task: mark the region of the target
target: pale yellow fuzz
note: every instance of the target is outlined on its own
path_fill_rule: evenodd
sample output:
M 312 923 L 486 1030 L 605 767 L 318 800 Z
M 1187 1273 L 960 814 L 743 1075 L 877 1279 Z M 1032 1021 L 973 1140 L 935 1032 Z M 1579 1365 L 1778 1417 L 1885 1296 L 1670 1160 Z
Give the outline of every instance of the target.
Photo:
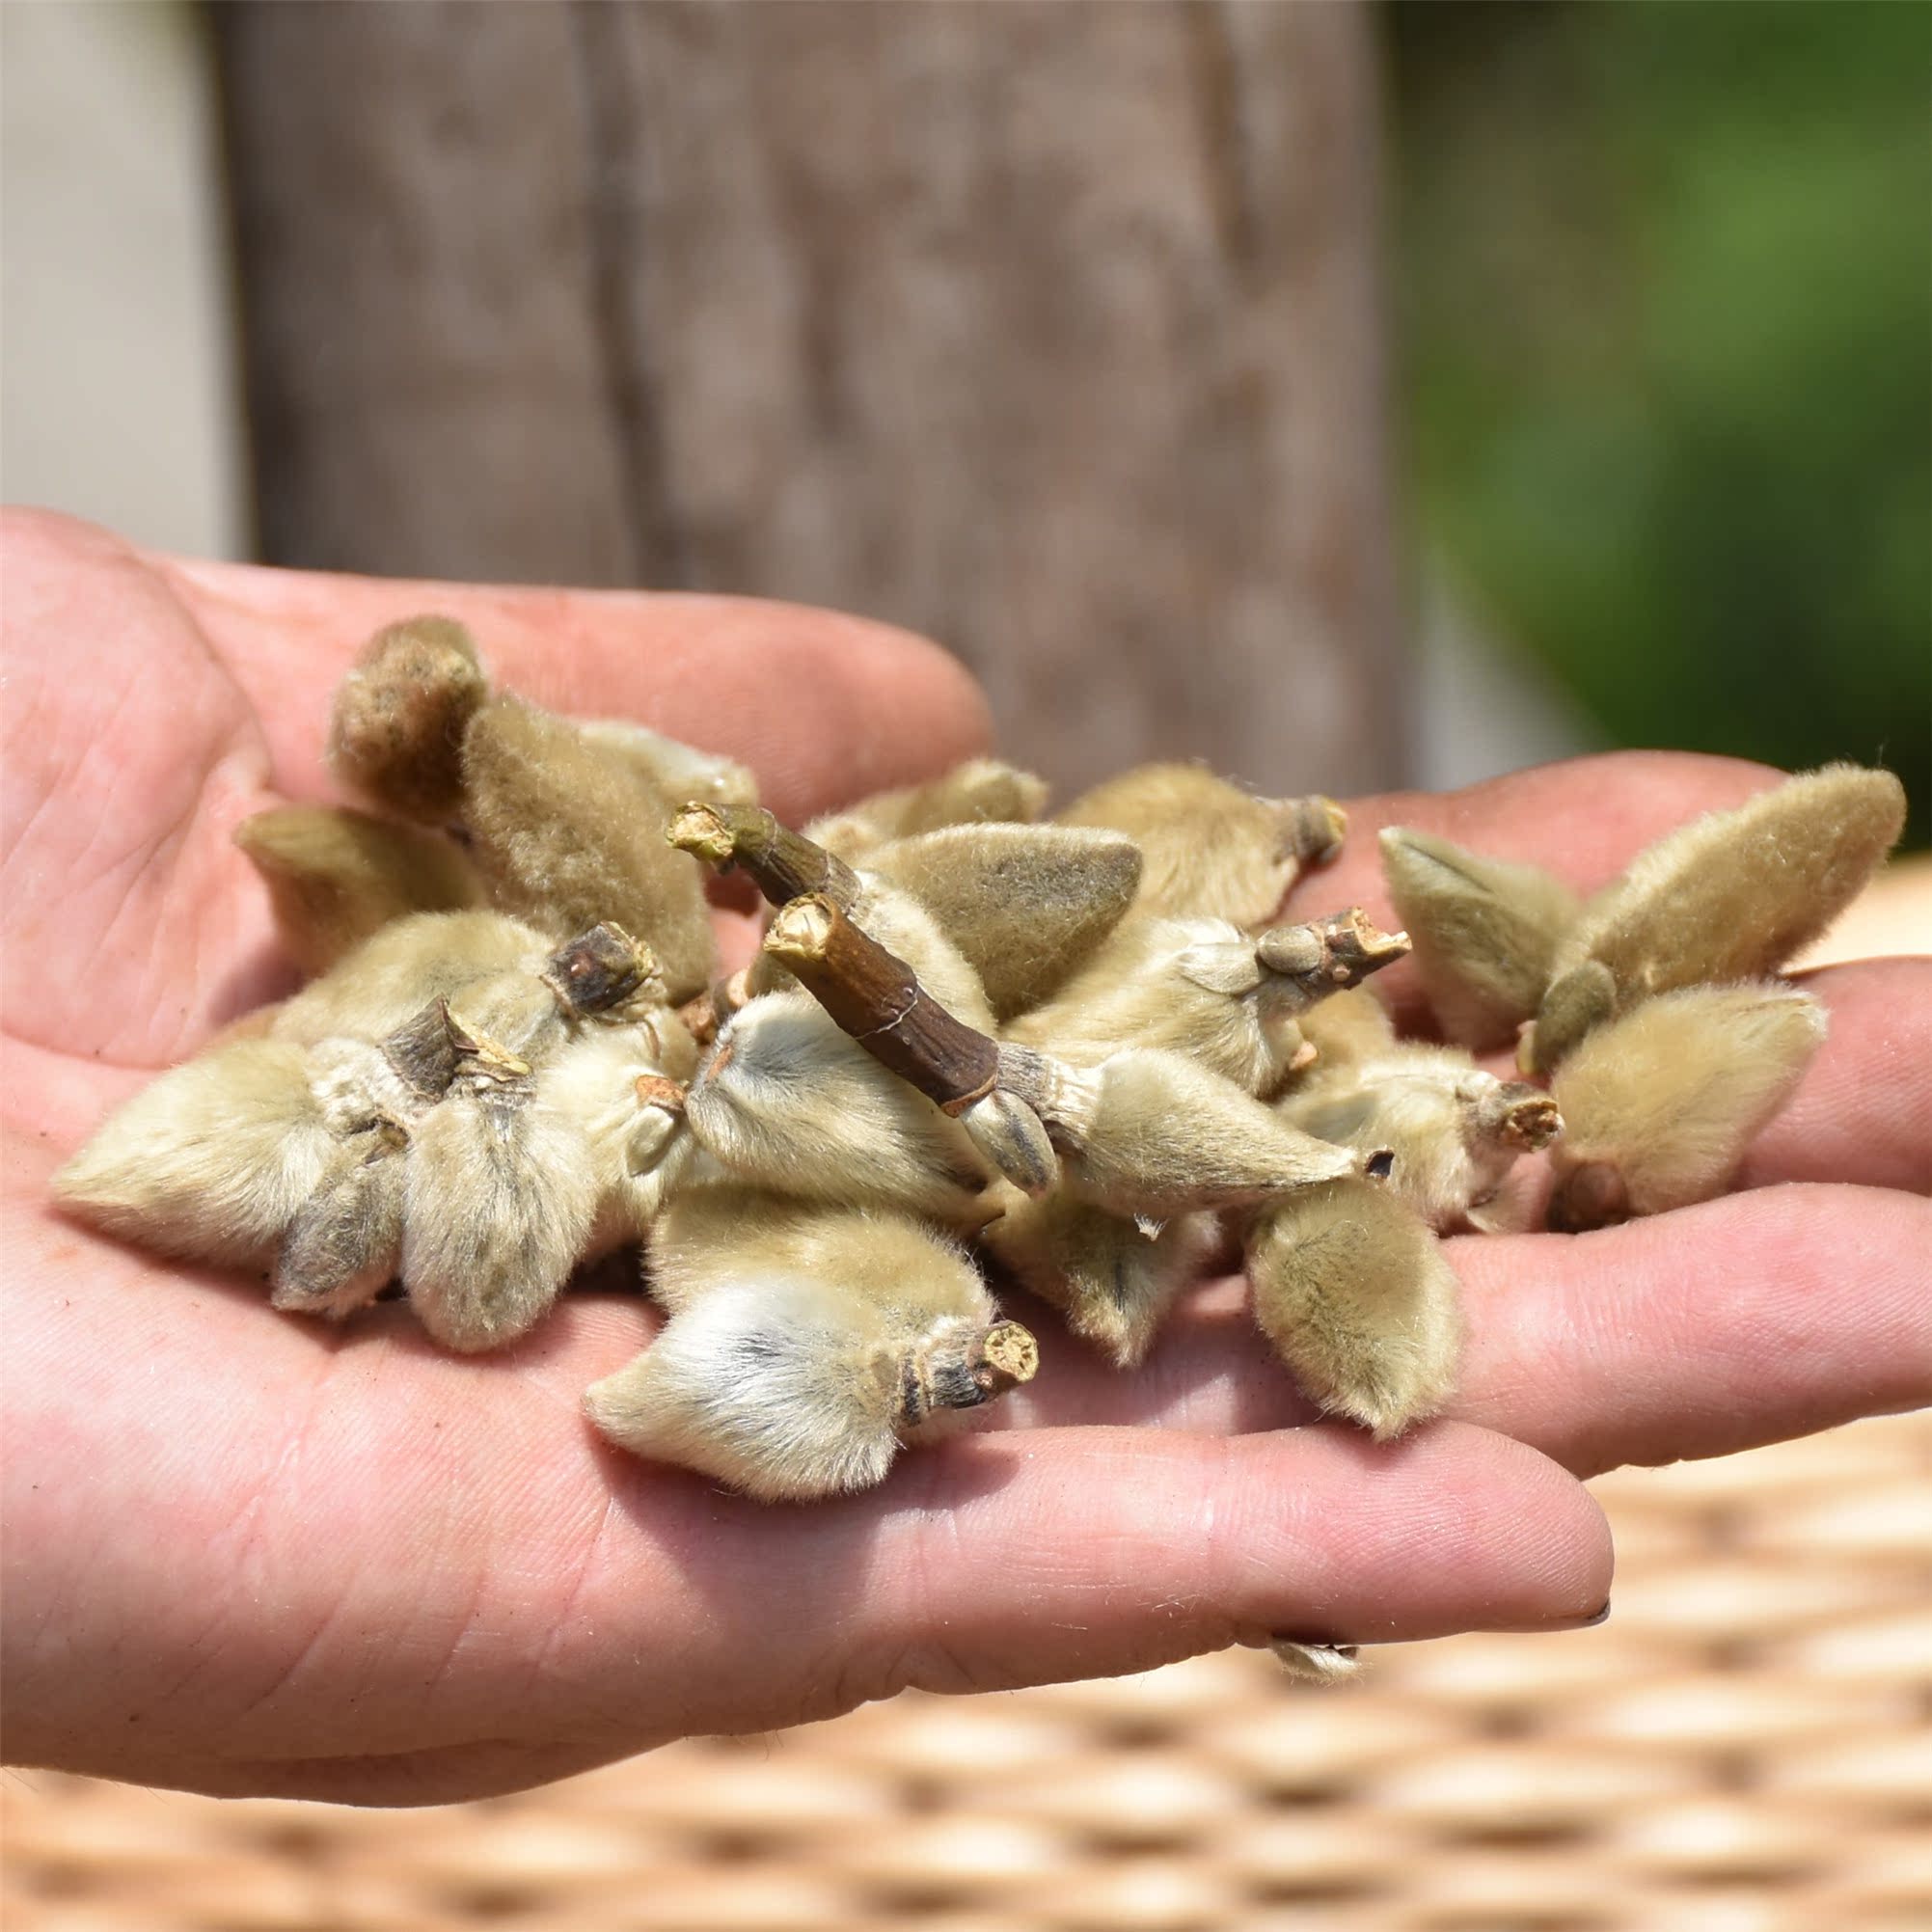
M 661 1216 L 650 1244 L 652 1290 L 672 1317 L 650 1349 L 587 1392 L 585 1410 L 605 1436 L 639 1455 L 694 1469 L 765 1500 L 803 1500 L 871 1486 L 884 1476 L 901 1444 L 955 1423 L 964 1409 L 928 1406 L 947 1374 L 963 1359 L 963 1346 L 996 1321 L 993 1302 L 964 1253 L 908 1217 L 877 1211 L 783 1201 L 749 1188 L 725 1185 L 692 1188 Z
M 789 1195 L 895 1207 L 967 1229 L 984 1219 L 982 1196 L 991 1175 L 964 1129 L 843 1033 L 808 993 L 763 994 L 739 1010 L 725 1026 L 687 1098 L 692 1133 L 728 1170 L 749 1183 Z
M 1322 1408 L 1361 1422 L 1379 1438 L 1392 1437 L 1442 1406 L 1455 1386 L 1462 1330 L 1457 1284 L 1434 1235 L 1390 1191 L 1370 1180 L 1350 1179 L 1294 1193 L 1266 1211 L 1250 1235 L 1247 1257 L 1257 1320 L 1306 1394 Z
M 596 1218 L 585 1247 L 586 1260 L 639 1237 L 649 1228 L 687 1163 L 691 1144 L 681 1108 L 652 1083 L 688 1081 L 698 1057 L 690 1033 L 668 1011 L 627 1024 L 584 1026 L 535 1073 L 538 1093 L 553 1110 L 581 1129 L 597 1196 Z
M 1773 972 L 1827 928 L 1862 889 L 1898 836 L 1906 810 L 1903 787 L 1891 773 L 1840 764 L 1789 778 L 1731 810 L 1707 814 L 1666 835 L 1638 856 L 1623 877 L 1590 901 L 1556 951 L 1551 982 L 1588 960 L 1607 966 L 1617 985 L 1619 1004 L 1684 986 L 1756 978 Z
M 851 864 L 860 864 L 875 848 L 890 840 L 917 835 L 959 824 L 1036 821 L 1045 803 L 1048 788 L 1040 777 L 994 759 L 966 761 L 928 784 L 875 794 L 839 812 L 823 816 L 804 827 L 806 836 Z
M 680 1002 L 705 988 L 715 968 L 715 947 L 699 864 L 665 842 L 670 808 L 624 753 L 600 745 L 569 721 L 511 698 L 498 698 L 476 713 L 464 740 L 465 816 L 478 861 L 502 909 L 530 919 L 558 939 L 607 920 L 650 944 L 662 966 L 669 998 Z
M 270 1031 L 276 1039 L 310 1045 L 339 1034 L 377 1041 L 396 1031 L 435 999 L 451 997 L 469 985 L 505 971 L 541 972 L 552 943 L 531 925 L 490 911 L 418 914 L 391 923 L 276 1011 Z
M 1198 765 L 1176 763 L 1141 766 L 1095 787 L 1056 816 L 1061 824 L 1117 830 L 1131 837 L 1143 852 L 1143 871 L 1134 910 L 1141 914 L 1223 918 L 1244 927 L 1265 923 L 1306 866 L 1321 862 L 1339 849 L 1344 821 L 1338 808 L 1321 800 L 1266 800 L 1255 798 Z
M 868 877 L 886 881 L 909 893 L 925 908 L 976 969 L 994 1016 L 1006 1019 L 1048 997 L 1116 927 L 1132 902 L 1142 869 L 1139 849 L 1122 833 L 1054 825 L 986 823 L 952 827 L 882 845 L 862 860 Z
M 54 1178 L 53 1198 L 88 1224 L 171 1256 L 236 1265 L 264 1265 L 338 1156 L 339 1144 L 312 1089 L 309 1060 L 300 1047 L 276 1040 L 245 1039 L 215 1048 L 161 1075 L 118 1109 Z
M 1144 1358 L 1174 1298 L 1199 1272 L 1220 1238 L 1211 1214 L 1181 1214 L 1151 1229 L 1059 1191 L 1032 1200 L 1014 1189 L 1001 1194 L 1006 1210 L 982 1235 L 984 1247 L 1029 1290 L 1064 1312 L 1069 1328 L 1093 1344 L 1119 1368 L 1132 1368 Z
M 338 687 L 334 700 L 328 748 L 329 764 L 341 782 L 394 813 L 429 824 L 446 825 L 459 816 L 462 785 L 460 748 L 468 721 L 488 695 L 488 683 L 470 634 L 457 620 L 425 614 L 388 626 L 370 640 Z
M 1551 1225 L 1577 1230 L 1709 1199 L 1728 1185 L 1751 1142 L 1782 1106 L 1826 1035 L 1826 1014 L 1813 998 L 1786 985 L 1757 983 L 1680 990 L 1653 998 L 1590 1033 L 1557 1071 L 1552 1091 L 1564 1114 L 1565 1133 L 1552 1155 L 1558 1184 L 1551 1210 Z
M 371 1301 L 396 1274 L 400 1256 L 404 1156 L 410 1130 L 440 1097 L 406 1078 L 382 1044 L 339 1035 L 318 1043 L 308 1052 L 311 1091 L 337 1144 L 325 1176 L 296 1213 L 281 1245 L 272 1275 L 272 1304 L 283 1311 L 340 1318 Z M 433 1078 L 420 1064 L 416 1073 Z
M 1138 1048 L 1117 1054 L 1085 1078 L 1092 1084 L 1091 1111 L 1079 1125 L 1080 1154 L 1068 1163 L 1068 1184 L 1075 1195 L 1118 1212 L 1160 1219 L 1196 1209 L 1239 1205 L 1360 1170 L 1358 1155 L 1302 1133 L 1236 1085 L 1180 1054 Z
M 340 1319 L 371 1301 L 398 1273 L 402 1246 L 406 1140 L 402 1132 L 386 1123 L 376 1123 L 346 1139 L 333 1168 L 296 1214 L 278 1255 L 273 1277 L 272 1304 L 280 1310 Z
M 1393 1021 L 1377 994 L 1365 986 L 1337 993 L 1298 1016 L 1296 1023 L 1307 1044 L 1316 1048 L 1315 1074 L 1375 1057 L 1398 1043 Z
M 1578 914 L 1578 898 L 1562 881 L 1538 867 L 1483 857 L 1436 835 L 1391 826 L 1378 834 L 1384 871 L 1399 918 L 1408 933 L 1434 1015 L 1450 1039 L 1473 1048 L 1487 1049 L 1512 1041 L 1518 1026 L 1535 1014 L 1548 982 L 1557 946 Z
M 1481 1068 L 1462 1048 L 1390 1044 L 1374 1055 L 1351 1061 L 1320 1059 L 1276 1105 L 1286 1119 L 1311 1135 L 1369 1153 L 1385 1148 L 1395 1156 L 1385 1183 L 1438 1233 L 1456 1229 L 1494 1196 L 1522 1152 L 1546 1144 L 1556 1129 L 1545 1101 L 1531 1088 L 1505 1084 Z M 1533 1142 L 1505 1130 L 1512 1099 L 1536 1121 Z
M 1358 1676 L 1362 1666 L 1355 1646 L 1307 1643 L 1286 1638 L 1275 1638 L 1270 1641 L 1270 1649 L 1291 1680 L 1330 1688 Z
M 655 790 L 663 803 L 673 810 L 688 803 L 754 805 L 758 803 L 756 778 L 745 766 L 721 755 L 701 750 L 626 721 L 598 719 L 573 721 L 585 743 L 621 758 Z
M 282 941 L 304 974 L 319 975 L 391 921 L 412 913 L 456 910 L 480 904 L 482 885 L 457 845 L 442 835 L 343 809 L 290 805 L 258 813 L 236 827 L 234 840 L 265 881 Z
M 529 1076 L 499 1081 L 459 1075 L 456 1086 L 414 1129 L 406 1156 L 401 1274 L 413 1307 L 431 1336 L 450 1348 L 472 1352 L 503 1346 L 527 1333 L 549 1308 L 588 1241 L 597 1216 L 598 1188 L 583 1128 L 551 1105 Z
M 1051 1000 L 1012 1021 L 1006 1036 L 1078 1067 L 1095 1067 L 1124 1048 L 1156 1048 L 1184 1054 L 1253 1095 L 1271 1089 L 1286 1073 L 1302 1039 L 1295 1022 L 1305 997 L 1298 987 L 1256 964 L 1253 939 L 1226 920 L 1135 917 L 1115 931 L 1084 967 Z

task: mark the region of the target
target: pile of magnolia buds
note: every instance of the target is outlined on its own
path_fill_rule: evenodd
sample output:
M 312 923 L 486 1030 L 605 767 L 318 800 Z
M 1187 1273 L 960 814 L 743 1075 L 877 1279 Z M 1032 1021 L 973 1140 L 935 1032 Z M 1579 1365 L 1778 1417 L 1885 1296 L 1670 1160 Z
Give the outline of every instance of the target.
M 1259 800 L 1191 765 L 1134 770 L 1044 821 L 1041 781 L 987 760 L 791 831 L 757 806 L 748 773 L 627 723 L 572 721 L 493 690 L 463 628 L 427 616 L 381 632 L 338 691 L 329 745 L 334 772 L 376 811 L 288 807 L 239 827 L 307 985 L 132 1099 L 61 1172 L 56 1194 L 75 1216 L 162 1253 L 266 1272 L 276 1309 L 342 1319 L 398 1281 L 427 1331 L 454 1350 L 492 1349 L 529 1333 L 585 1258 L 641 1240 L 647 1288 L 669 1319 L 649 1348 L 587 1392 L 587 1414 L 612 1441 L 771 1500 L 819 1497 L 879 1483 L 902 1444 L 927 1438 L 1035 1373 L 1035 1339 L 994 1307 L 986 1265 L 1059 1307 L 1071 1331 L 1125 1368 L 1141 1360 L 1179 1292 L 1227 1244 L 1244 1251 L 1258 1323 L 1309 1398 L 1386 1437 L 1442 1405 L 1455 1382 L 1461 1320 L 1441 1233 L 1529 1225 L 1578 1231 L 1721 1192 L 1823 1038 L 1822 1010 L 1773 974 L 1856 894 L 1899 832 L 1903 792 L 1890 774 L 1833 766 L 1677 830 L 1581 905 L 1555 878 L 1398 828 L 1381 834 L 1387 878 L 1406 933 L 1380 933 L 1352 909 L 1306 924 L 1271 924 L 1291 884 L 1338 851 L 1347 822 L 1326 799 Z M 705 868 L 739 868 L 773 908 L 751 966 L 720 978 Z M 1367 977 L 1412 947 L 1446 1045 L 1401 1042 Z M 1473 1054 L 1516 1039 L 1522 1080 L 1497 1078 Z

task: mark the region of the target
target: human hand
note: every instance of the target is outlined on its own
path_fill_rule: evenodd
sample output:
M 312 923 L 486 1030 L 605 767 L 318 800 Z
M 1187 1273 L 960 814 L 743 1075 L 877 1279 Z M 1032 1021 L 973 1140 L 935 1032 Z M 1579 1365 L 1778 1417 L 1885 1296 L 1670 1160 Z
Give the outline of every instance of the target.
M 133 1780 L 377 1802 L 446 1800 L 537 1782 L 690 1732 L 757 1729 L 826 1715 L 910 1684 L 966 1690 L 1129 1670 L 1277 1630 L 1365 1641 L 1581 1620 L 1604 1600 L 1610 1558 L 1595 1506 L 1518 1433 L 1583 1466 L 1710 1452 L 1924 1399 L 1932 1354 L 1910 1287 L 1909 1200 L 1858 1218 L 1856 1272 L 1824 1241 L 1778 1253 L 1778 1283 L 1728 1308 L 1642 1225 L 1570 1242 L 1457 1243 L 1474 1326 L 1465 1413 L 1385 1448 L 1307 1417 L 1224 1285 L 1203 1289 L 1140 1375 L 1116 1377 L 1064 1341 L 999 1428 L 908 1456 L 872 1495 L 801 1509 L 759 1508 L 603 1447 L 576 1413 L 582 1388 L 631 1355 L 654 1321 L 636 1297 L 575 1294 L 520 1348 L 484 1361 L 435 1354 L 399 1308 L 373 1308 L 340 1331 L 273 1317 L 252 1284 L 156 1263 L 62 1222 L 44 1204 L 52 1168 L 115 1102 L 245 1008 L 283 990 L 263 896 L 228 833 L 265 804 L 326 795 L 319 749 L 330 687 L 364 634 L 411 609 L 443 608 L 473 622 L 507 686 L 566 710 L 632 715 L 751 763 L 784 817 L 940 766 L 978 748 L 985 713 L 958 668 L 926 647 L 849 619 L 721 600 L 415 587 L 145 559 L 78 526 L 28 517 L 9 529 L 7 776 L 9 1364 L 6 1469 L 10 1755 Z M 1783 1159 L 1887 1159 L 1890 1185 L 1926 1185 L 1926 1076 L 1898 1074 L 1883 1151 L 1866 1142 L 1857 1029 L 1841 1021 L 1797 1102 L 1832 1126 Z M 1627 806 L 1571 870 L 1605 869 L 1665 823 L 1749 787 L 1749 768 L 1694 766 L 1698 781 L 1732 789 Z M 1371 839 L 1297 895 L 1313 910 L 1373 895 Z M 1751 1313 L 1770 1313 L 1790 1356 L 1754 1364 Z M 1571 798 L 1602 787 L 1575 771 L 1526 776 Z

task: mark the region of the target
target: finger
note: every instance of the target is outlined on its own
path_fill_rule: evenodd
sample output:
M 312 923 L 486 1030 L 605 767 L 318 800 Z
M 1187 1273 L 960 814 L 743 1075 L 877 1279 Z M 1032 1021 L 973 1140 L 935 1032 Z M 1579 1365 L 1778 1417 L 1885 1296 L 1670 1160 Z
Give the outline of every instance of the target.
M 1827 1036 L 1792 1097 L 1749 1151 L 1736 1184 L 1747 1189 L 1783 1181 L 1842 1181 L 1932 1193 L 1932 959 L 1900 958 L 1834 966 L 1798 976 L 1798 983 L 1824 1001 L 1831 1017 Z
M 971 1436 L 907 1456 L 880 1491 L 791 1510 L 746 1503 L 683 1474 L 610 1456 L 615 1507 L 577 1586 L 525 1722 L 546 1736 L 634 1749 L 666 1733 L 666 1684 L 676 1685 L 675 1730 L 736 1731 L 826 1717 L 909 1687 L 961 1693 L 1121 1673 L 1284 1631 L 1329 1641 L 1377 1644 L 1459 1630 L 1568 1628 L 1597 1616 L 1609 1593 L 1608 1534 L 1594 1501 L 1544 1457 L 1483 1431 L 1449 1424 L 1381 1447 L 1346 1429 L 1300 1430 L 1230 1442 L 1168 1432 L 1089 1430 Z M 488 1672 L 467 1686 L 460 1663 L 424 1724 L 450 1743 L 489 1706 Z M 631 1680 L 614 1665 L 645 1653 L 654 1661 L 648 1680 Z
M 426 611 L 444 612 L 472 626 L 492 674 L 503 688 L 568 714 L 622 716 L 752 767 L 775 812 L 792 821 L 870 791 L 910 782 L 982 750 L 991 730 L 984 695 L 961 665 L 931 641 L 862 618 L 762 600 L 694 594 L 481 586 L 280 571 L 155 556 L 149 560 L 173 584 L 263 719 L 279 787 L 297 800 L 334 796 L 321 755 L 334 685 L 365 639 L 384 623 Z
M 1448 1252 L 1461 1281 L 1469 1331 L 1455 1415 L 1529 1442 L 1581 1475 L 1616 1466 L 1716 1456 L 1812 1432 L 1858 1417 L 1932 1403 L 1932 1301 L 1924 1288 L 1925 1254 L 1932 1253 L 1932 1204 L 1903 1193 L 1846 1186 L 1788 1185 L 1736 1196 L 1584 1236 L 1484 1236 L 1454 1238 Z M 1121 1377 L 1049 1328 L 1042 1331 L 1042 1368 L 1033 1385 L 1000 1404 L 1016 1423 L 1143 1425 L 1218 1433 L 1285 1428 L 1314 1413 L 1254 1330 L 1241 1282 L 1207 1286 L 1177 1314 L 1142 1370 Z
M 1303 877 L 1289 895 L 1284 917 L 1303 918 L 1358 904 L 1380 925 L 1391 925 L 1395 916 L 1382 873 L 1376 834 L 1386 825 L 1402 825 L 1440 834 L 1484 856 L 1542 866 L 1583 892 L 1592 892 L 1619 875 L 1632 857 L 1666 832 L 1703 812 L 1733 806 L 1779 780 L 1782 775 L 1768 767 L 1728 758 L 1683 753 L 1626 750 L 1532 768 L 1450 793 L 1393 793 L 1348 802 L 1348 833 L 1337 860 Z M 1374 984 L 1406 1026 L 1427 1022 L 1428 1014 L 1414 962 L 1402 961 L 1377 974 Z
M 1596 1621 L 1608 1599 L 1612 1560 L 1606 1524 L 1589 1493 L 1535 1453 L 1479 1430 L 1448 1425 L 1380 1448 L 1348 1430 L 1315 1429 L 1232 1443 L 1120 1430 L 967 1438 L 907 1459 L 880 1492 L 789 1510 L 744 1503 L 680 1474 L 616 1459 L 614 1497 L 536 1675 L 521 1671 L 508 1703 L 502 1646 L 475 1628 L 425 1707 L 412 1701 L 376 1720 L 390 1750 L 371 1754 L 371 1723 L 351 1724 L 361 1747 L 337 1758 L 308 1755 L 340 1726 L 331 1715 L 305 1729 L 302 1758 L 257 1755 L 196 1766 L 206 1787 L 414 1804 L 512 1789 L 691 1733 L 738 1733 L 829 1717 L 910 1687 L 956 1694 L 1116 1674 L 1273 1635 L 1374 1644 L 1470 1628 L 1544 1630 Z
M 1470 1238 L 1451 1244 L 1471 1315 L 1471 1343 L 1455 1412 L 1535 1444 L 1577 1473 L 1724 1455 L 1932 1401 L 1932 1297 L 1926 1293 L 1926 1256 L 1932 1253 L 1932 1203 L 1885 1189 L 1797 1184 L 1738 1195 L 1583 1237 Z

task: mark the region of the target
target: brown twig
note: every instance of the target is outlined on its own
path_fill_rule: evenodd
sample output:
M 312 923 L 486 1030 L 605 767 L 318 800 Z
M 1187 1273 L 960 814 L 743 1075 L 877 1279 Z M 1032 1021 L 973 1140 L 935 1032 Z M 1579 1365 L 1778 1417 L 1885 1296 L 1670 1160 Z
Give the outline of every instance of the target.
M 776 915 L 764 943 L 813 994 L 836 1023 L 891 1071 L 956 1117 L 993 1093 L 999 1079 L 999 1043 L 955 1018 L 920 985 L 912 967 L 853 923 L 830 897 L 816 894 L 793 900 Z
M 820 895 L 847 911 L 858 896 L 858 878 L 845 862 L 800 833 L 785 828 L 770 811 L 758 806 L 691 803 L 675 814 L 666 833 L 669 844 L 721 869 L 738 866 L 749 876 L 772 904 L 779 907 L 805 895 Z
M 958 1120 L 994 1168 L 1029 1195 L 1043 1194 L 1058 1178 L 1058 1160 L 1045 1122 L 1029 1101 L 1002 1088 L 1005 1060 L 1014 1050 L 959 1020 L 921 986 L 912 967 L 857 926 L 830 897 L 812 894 L 782 907 L 766 935 L 765 945 L 817 999 L 835 1022 L 884 1066 Z

